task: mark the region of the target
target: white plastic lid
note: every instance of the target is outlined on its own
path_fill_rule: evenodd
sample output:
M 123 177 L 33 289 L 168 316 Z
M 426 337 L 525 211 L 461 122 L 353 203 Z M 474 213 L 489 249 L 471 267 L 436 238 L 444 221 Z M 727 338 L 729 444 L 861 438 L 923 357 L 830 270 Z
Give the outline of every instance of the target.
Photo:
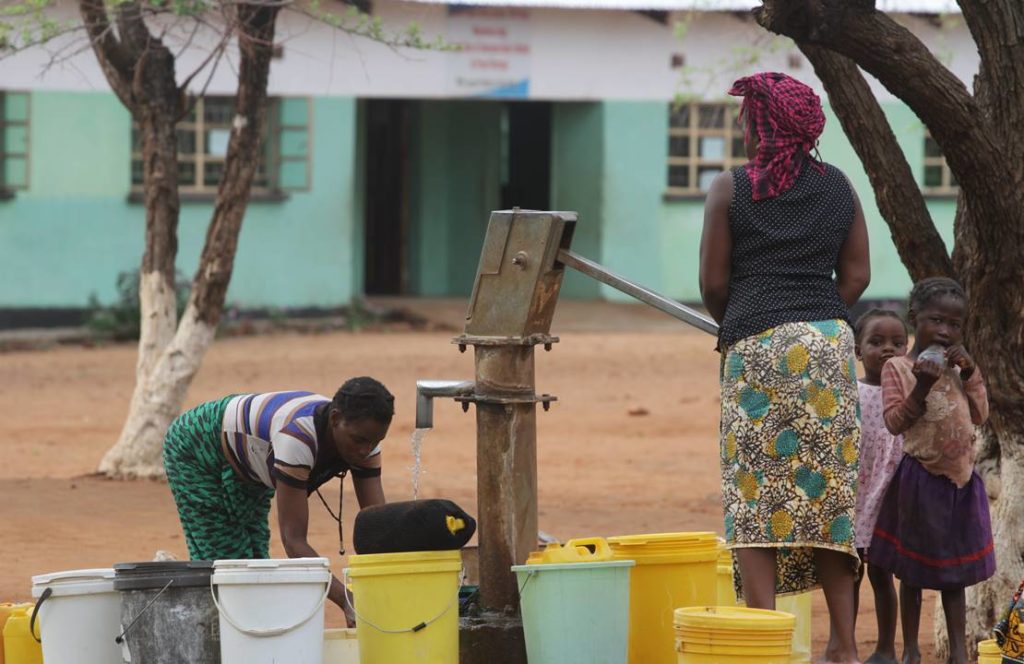
M 233 585 L 293 583 L 322 583 L 329 582 L 331 578 L 328 558 L 296 558 L 294 559 L 223 560 L 215 561 L 212 583 L 216 585 Z
M 58 596 L 114 592 L 114 584 L 115 572 L 113 568 L 100 568 L 63 571 L 42 575 L 32 576 L 33 585 L 32 592 L 33 597 L 38 597 L 48 588 L 52 589 L 53 596 Z
M 291 570 L 296 571 L 329 569 L 329 559 L 321 557 L 311 557 L 309 558 L 262 559 L 232 559 L 218 560 L 213 563 L 215 572 L 233 571 L 237 570 L 242 571 L 279 570 Z

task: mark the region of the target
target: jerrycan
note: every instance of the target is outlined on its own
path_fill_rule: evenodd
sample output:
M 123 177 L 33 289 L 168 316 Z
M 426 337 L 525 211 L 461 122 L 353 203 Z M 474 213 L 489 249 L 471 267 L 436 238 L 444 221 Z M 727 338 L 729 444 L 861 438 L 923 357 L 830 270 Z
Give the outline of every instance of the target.
M 30 631 L 30 622 L 33 604 L 15 605 L 7 617 L 3 630 L 3 656 L 0 660 L 5 664 L 43 664 L 41 645 Z M 0 606 L 0 611 L 5 610 Z M 38 631 L 38 622 L 36 626 Z

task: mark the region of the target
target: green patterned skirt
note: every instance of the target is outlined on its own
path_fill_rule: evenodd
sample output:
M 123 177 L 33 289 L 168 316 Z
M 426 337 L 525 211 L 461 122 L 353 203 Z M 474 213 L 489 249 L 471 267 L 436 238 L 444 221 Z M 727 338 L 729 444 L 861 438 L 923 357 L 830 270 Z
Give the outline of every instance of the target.
M 832 320 L 807 323 L 787 323 L 735 343 L 723 357 L 721 379 L 721 459 L 726 538 L 730 548 L 777 548 L 777 594 L 802 593 L 818 585 L 813 550 L 820 547 L 850 554 L 852 567 L 858 565 L 853 536 L 855 494 L 858 478 L 860 420 L 852 331 L 843 320 Z M 742 577 L 735 574 L 737 591 L 742 593 Z
M 179 514 L 190 556 L 194 560 L 269 558 L 269 515 L 273 490 L 262 485 L 246 482 L 239 478 L 227 461 L 221 447 L 222 418 L 230 397 L 204 403 L 182 414 L 172 422 L 165 439 L 163 456 L 167 477 Z

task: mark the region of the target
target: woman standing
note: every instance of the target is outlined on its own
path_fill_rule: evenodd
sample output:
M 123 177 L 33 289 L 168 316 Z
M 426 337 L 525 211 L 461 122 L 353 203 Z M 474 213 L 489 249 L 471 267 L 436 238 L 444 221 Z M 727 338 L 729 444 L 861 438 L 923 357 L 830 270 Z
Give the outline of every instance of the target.
M 869 282 L 868 239 L 860 202 L 843 172 L 811 156 L 825 123 L 820 101 L 809 87 L 781 73 L 761 73 L 736 81 L 729 94 L 743 97 L 740 118 L 744 126 L 748 164 L 717 176 L 708 192 L 701 248 L 700 283 L 705 306 L 720 325 L 719 348 L 723 354 L 721 382 L 721 445 L 726 537 L 738 563 L 737 586 L 749 607 L 773 609 L 776 594 L 800 593 L 820 585 L 826 593 L 833 634 L 825 660 L 839 664 L 858 663 L 854 633 L 854 581 L 859 563 L 853 537 L 860 434 L 853 336 L 847 308 L 855 303 Z

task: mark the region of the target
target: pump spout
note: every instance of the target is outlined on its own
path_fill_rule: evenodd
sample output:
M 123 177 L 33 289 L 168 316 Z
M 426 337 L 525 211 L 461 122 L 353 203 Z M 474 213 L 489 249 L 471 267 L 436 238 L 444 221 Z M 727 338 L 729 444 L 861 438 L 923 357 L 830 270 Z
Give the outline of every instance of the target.
M 468 396 L 474 393 L 475 381 L 417 380 L 415 428 L 420 429 L 433 429 L 433 398 L 438 397 L 447 397 Z

